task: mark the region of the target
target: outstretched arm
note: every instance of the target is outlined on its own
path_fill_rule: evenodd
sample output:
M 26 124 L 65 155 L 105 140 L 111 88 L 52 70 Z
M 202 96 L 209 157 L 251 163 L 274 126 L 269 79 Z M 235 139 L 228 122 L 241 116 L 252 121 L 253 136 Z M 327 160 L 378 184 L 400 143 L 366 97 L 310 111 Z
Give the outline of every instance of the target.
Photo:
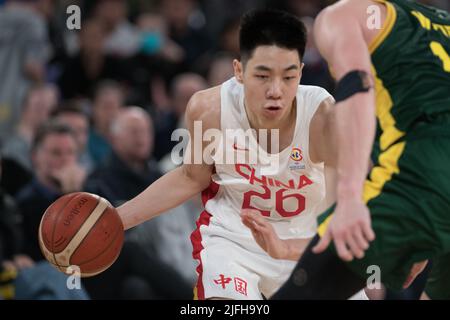
M 197 146 L 193 143 L 189 143 L 190 155 L 194 155 L 195 151 L 201 154 L 202 164 L 193 164 L 193 161 L 189 161 L 181 166 L 166 174 L 152 184 L 145 190 L 134 198 L 118 207 L 118 211 L 124 225 L 125 230 L 137 225 L 181 204 L 200 192 L 207 188 L 211 180 L 212 170 L 212 166 L 203 162 L 203 153 L 204 145 Z M 194 140 L 194 121 L 202 121 L 203 131 L 215 125 L 215 115 L 207 110 L 208 106 L 205 107 L 205 93 L 193 95 L 188 105 L 186 113 L 186 123 L 188 127 L 191 139 Z
M 337 147 L 337 207 L 325 233 L 321 240 L 315 248 L 315 252 L 323 252 L 333 239 L 339 256 L 344 260 L 348 261 L 353 259 L 353 257 L 362 258 L 368 246 L 368 242 L 374 239 L 374 234 L 371 228 L 369 211 L 363 201 L 363 186 L 368 170 L 368 162 L 375 134 L 376 123 L 375 118 L 375 98 L 373 90 L 358 93 L 335 105 L 335 131 Z M 336 5 L 323 11 L 316 20 L 314 33 L 317 45 L 321 53 L 328 62 L 336 78 L 340 80 L 348 73 L 355 70 L 363 71 L 371 75 L 371 63 L 370 56 L 364 35 L 356 14 L 350 14 L 348 6 Z

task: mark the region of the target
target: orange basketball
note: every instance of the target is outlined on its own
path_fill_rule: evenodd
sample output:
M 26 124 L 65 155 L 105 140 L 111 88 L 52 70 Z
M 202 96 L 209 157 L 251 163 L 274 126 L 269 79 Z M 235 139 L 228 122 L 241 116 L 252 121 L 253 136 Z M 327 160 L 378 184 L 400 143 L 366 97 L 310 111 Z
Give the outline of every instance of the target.
M 124 239 L 124 231 L 122 222 L 115 208 L 105 199 L 93 194 L 82 192 L 77 192 L 62 196 L 47 208 L 41 220 L 39 228 L 39 242 L 41 250 L 48 261 L 61 271 L 67 273 L 74 273 L 78 267 L 82 277 L 93 276 L 102 272 L 112 265 L 120 253 Z

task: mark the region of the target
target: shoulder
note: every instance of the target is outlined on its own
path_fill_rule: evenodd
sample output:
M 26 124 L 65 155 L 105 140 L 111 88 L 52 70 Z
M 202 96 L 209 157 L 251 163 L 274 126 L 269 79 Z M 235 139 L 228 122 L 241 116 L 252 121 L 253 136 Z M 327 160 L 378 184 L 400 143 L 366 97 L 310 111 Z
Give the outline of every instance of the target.
M 202 121 L 206 126 L 210 128 L 220 128 L 220 120 L 221 86 L 217 86 L 209 89 L 199 91 L 194 94 L 189 101 L 186 110 L 186 120 L 188 124 L 197 121 Z
M 334 99 L 331 95 L 322 100 L 317 109 L 311 121 L 311 129 L 319 132 L 323 132 L 329 127 L 330 121 L 332 121 L 334 113 Z
M 310 129 L 310 157 L 312 161 L 317 163 L 325 161 L 325 162 L 329 163 L 330 155 L 333 155 L 333 150 L 334 143 L 332 143 L 333 136 L 332 131 L 334 119 L 334 99 L 330 96 L 323 100 L 319 105 L 311 120 Z
M 303 96 L 307 97 L 314 98 L 317 100 L 321 101 L 327 98 L 331 97 L 331 94 L 325 89 L 321 87 L 309 85 L 299 85 L 298 92 Z
M 341 0 L 334 4 L 327 7 L 321 11 L 315 19 L 314 28 L 314 32 L 316 37 L 320 36 L 324 31 L 328 31 L 332 34 L 340 33 L 344 27 L 350 28 L 357 26 L 364 31 L 371 29 L 366 27 L 371 14 L 373 14 L 373 7 L 375 6 L 380 8 L 383 12 L 388 2 L 385 4 L 372 0 Z

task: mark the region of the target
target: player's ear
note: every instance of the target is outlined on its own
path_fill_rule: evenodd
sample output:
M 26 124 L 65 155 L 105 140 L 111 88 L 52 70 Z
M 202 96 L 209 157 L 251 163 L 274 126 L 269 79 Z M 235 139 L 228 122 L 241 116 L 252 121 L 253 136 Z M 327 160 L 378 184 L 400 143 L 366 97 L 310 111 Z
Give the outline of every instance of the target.
M 303 71 L 303 69 L 305 65 L 306 64 L 302 63 L 300 65 L 299 75 L 299 79 L 301 80 Z
M 241 62 L 239 60 L 235 59 L 233 61 L 233 65 L 234 73 L 235 77 L 239 83 L 243 83 L 243 66 Z

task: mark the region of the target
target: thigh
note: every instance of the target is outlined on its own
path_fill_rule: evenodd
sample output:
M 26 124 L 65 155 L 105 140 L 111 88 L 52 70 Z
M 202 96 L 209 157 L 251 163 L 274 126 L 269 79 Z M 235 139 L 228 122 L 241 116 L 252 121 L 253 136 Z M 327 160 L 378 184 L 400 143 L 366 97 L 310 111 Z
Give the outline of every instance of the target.
M 447 254 L 434 259 L 433 260 L 433 265 L 425 287 L 425 292 L 429 298 L 434 299 L 443 299 L 447 300 L 450 299 L 450 253 Z
M 228 240 L 217 238 L 213 241 L 209 241 L 200 254 L 201 258 L 200 260 L 198 280 L 196 289 L 198 299 L 224 298 L 227 299 L 244 300 L 248 299 L 257 300 L 263 299 L 259 288 L 260 276 L 255 271 L 248 268 L 248 265 L 252 263 L 251 258 L 251 254 L 241 247 Z
M 412 265 L 416 262 L 440 255 L 450 248 L 450 190 L 450 169 L 447 165 L 450 161 L 449 139 L 434 140 L 424 139 L 423 140 L 405 141 L 395 144 L 380 154 L 365 183 L 364 190 L 364 199 L 371 213 L 372 226 L 377 238 L 372 242 L 363 259 L 356 259 L 348 263 L 349 267 L 360 275 L 366 278 L 371 275 L 369 270 L 379 270 L 382 282 L 392 289 L 397 290 L 401 289 Z M 321 219 L 325 219 L 319 227 L 319 234 L 323 234 L 334 208 L 330 208 Z

